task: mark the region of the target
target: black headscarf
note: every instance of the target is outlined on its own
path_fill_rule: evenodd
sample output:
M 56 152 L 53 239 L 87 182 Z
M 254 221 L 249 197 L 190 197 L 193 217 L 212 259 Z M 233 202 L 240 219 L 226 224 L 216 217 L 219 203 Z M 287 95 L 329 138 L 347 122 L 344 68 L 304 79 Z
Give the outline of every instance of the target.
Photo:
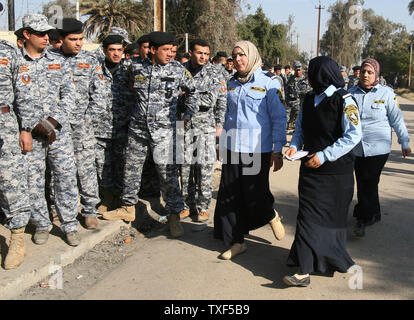
M 337 88 L 341 88 L 345 86 L 345 83 L 338 64 L 332 59 L 326 56 L 319 56 L 312 59 L 309 64 L 308 73 L 309 83 L 317 95 L 323 92 L 331 85 L 333 85 Z

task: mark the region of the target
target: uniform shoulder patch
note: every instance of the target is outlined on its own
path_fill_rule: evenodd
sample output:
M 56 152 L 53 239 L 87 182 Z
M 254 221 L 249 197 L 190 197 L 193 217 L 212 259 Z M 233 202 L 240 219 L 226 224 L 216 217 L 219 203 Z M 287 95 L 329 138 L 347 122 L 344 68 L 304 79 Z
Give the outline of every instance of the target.
M 29 65 L 24 65 L 19 68 L 19 72 L 29 71 Z
M 345 112 L 349 121 L 356 126 L 359 122 L 359 115 L 357 106 L 353 104 L 349 104 L 351 105 L 347 105 L 344 109 L 343 112 Z
M 399 109 L 401 110 L 400 104 L 399 103 L 397 99 L 397 96 L 394 96 L 394 99 Z
M 29 84 L 31 80 L 30 75 L 28 74 L 23 74 L 21 78 L 21 81 L 25 84 Z

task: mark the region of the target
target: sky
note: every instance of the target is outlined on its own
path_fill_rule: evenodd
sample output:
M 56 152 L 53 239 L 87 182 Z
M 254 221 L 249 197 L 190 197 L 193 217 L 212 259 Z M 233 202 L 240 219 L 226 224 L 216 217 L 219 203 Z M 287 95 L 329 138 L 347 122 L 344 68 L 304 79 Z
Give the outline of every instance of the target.
M 242 0 L 243 6 L 243 12 L 246 14 L 254 13 L 260 4 L 266 15 L 272 23 L 287 23 L 288 16 L 293 14 L 294 18 L 293 29 L 295 33 L 292 39 L 293 43 L 299 42 L 299 50 L 315 54 L 316 50 L 317 29 L 318 19 L 318 10 L 314 8 L 319 5 L 319 0 Z M 409 0 L 365 0 L 363 8 L 367 9 L 370 8 L 374 10 L 375 14 L 380 15 L 392 21 L 405 25 L 408 31 L 414 30 L 414 17 L 409 15 L 407 7 Z M 42 5 L 51 2 L 48 0 L 15 0 L 15 4 L 16 28 L 21 27 L 21 18 L 28 12 L 37 12 L 41 11 Z M 320 0 L 321 6 L 326 8 L 321 11 L 320 39 L 327 28 L 327 22 L 330 16 L 327 10 L 337 0 Z M 7 19 L 7 9 L 0 13 L 0 30 L 7 30 L 8 26 Z M 7 8 L 7 0 L 0 0 L 0 2 Z M 250 10 L 246 7 L 250 5 Z

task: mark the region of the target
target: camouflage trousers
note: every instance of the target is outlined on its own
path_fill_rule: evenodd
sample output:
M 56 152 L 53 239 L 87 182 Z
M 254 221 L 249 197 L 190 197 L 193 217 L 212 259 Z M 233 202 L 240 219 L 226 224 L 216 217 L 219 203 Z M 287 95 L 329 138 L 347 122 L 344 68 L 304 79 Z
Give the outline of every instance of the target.
M 77 175 L 81 207 L 81 214 L 86 217 L 89 216 L 95 216 L 98 212 L 97 207 L 100 202 L 97 171 L 95 162 L 96 156 L 95 150 L 96 144 L 96 140 L 94 136 L 92 125 L 91 125 L 85 121 L 81 121 L 75 124 L 70 124 L 77 170 Z
M 25 227 L 29 221 L 31 212 L 30 208 L 28 184 L 27 185 L 28 167 L 26 156 L 22 154 L 19 145 L 19 131 L 16 117 L 11 112 L 0 114 L 0 207 L 5 217 L 4 226 L 9 229 L 19 229 Z
M 46 161 L 50 167 L 51 177 L 53 181 L 52 186 L 56 211 L 62 223 L 61 228 L 64 233 L 78 230 L 78 222 L 76 218 L 78 213 L 78 190 L 76 180 L 76 165 L 74 155 L 73 143 L 68 128 L 64 127 L 57 135 L 56 141 L 49 145 L 42 139 L 38 138 L 33 138 L 33 150 L 27 154 L 29 166 L 28 184 L 29 190 L 31 210 L 31 220 L 34 224 L 37 230 L 52 230 L 52 225 L 49 216 L 45 195 L 45 181 Z
M 208 212 L 212 196 L 212 171 L 214 163 L 216 159 L 215 138 L 215 131 L 207 132 L 197 131 L 194 127 L 192 130 L 185 133 L 185 159 L 184 164 L 181 165 L 181 190 L 184 201 L 184 209 L 188 210 L 197 208 L 198 212 Z
M 288 128 L 293 129 L 295 128 L 295 125 L 297 117 L 299 112 L 300 106 L 300 101 L 295 100 L 293 101 L 289 101 L 288 100 L 286 109 L 287 123 Z
M 128 142 L 126 152 L 126 158 L 124 172 L 124 186 L 122 196 L 122 202 L 126 205 L 131 206 L 136 204 L 139 200 L 138 193 L 140 189 L 142 173 L 145 160 L 149 151 L 153 151 L 155 166 L 160 182 L 161 192 L 166 204 L 166 210 L 171 214 L 178 214 L 183 208 L 183 201 L 181 197 L 180 192 L 177 167 L 169 151 L 174 148 L 173 135 L 173 130 L 164 130 L 160 135 L 162 141 L 155 142 L 151 137 L 138 134 L 130 127 L 128 134 Z
M 121 193 L 123 186 L 123 172 L 125 160 L 125 150 L 127 137 L 126 136 L 122 138 L 112 139 L 96 138 L 97 143 L 95 147 L 96 157 L 96 165 L 98 178 L 99 187 L 112 190 L 118 194 Z

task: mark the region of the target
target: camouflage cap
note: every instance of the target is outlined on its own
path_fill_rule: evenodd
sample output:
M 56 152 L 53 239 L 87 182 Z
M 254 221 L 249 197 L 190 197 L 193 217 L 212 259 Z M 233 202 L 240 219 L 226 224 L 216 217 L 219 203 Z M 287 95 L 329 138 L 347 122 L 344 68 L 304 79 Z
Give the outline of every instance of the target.
M 302 66 L 301 62 L 297 61 L 295 61 L 293 65 L 295 70 L 298 70 L 302 68 Z
M 31 29 L 35 31 L 42 32 L 48 31 L 54 29 L 56 29 L 55 28 L 49 25 L 48 22 L 47 17 L 41 14 L 27 14 L 23 17 L 22 22 L 24 30 L 25 29 Z
M 124 40 L 127 44 L 131 44 L 131 40 L 130 42 L 128 38 L 128 33 L 125 29 L 118 27 L 112 27 L 108 35 L 109 36 L 113 35 L 117 35 L 122 36 Z

